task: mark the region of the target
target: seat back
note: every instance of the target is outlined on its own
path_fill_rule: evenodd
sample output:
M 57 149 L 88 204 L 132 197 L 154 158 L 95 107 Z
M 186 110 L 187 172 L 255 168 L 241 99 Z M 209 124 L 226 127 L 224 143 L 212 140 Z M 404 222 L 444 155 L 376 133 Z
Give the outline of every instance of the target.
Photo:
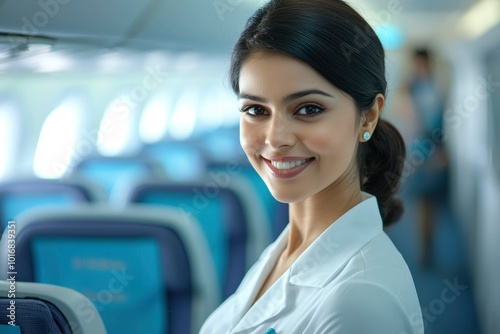
M 5 228 L 8 221 L 14 219 L 25 210 L 46 206 L 53 206 L 62 207 L 73 206 L 80 203 L 103 201 L 103 194 L 98 187 L 90 183 L 80 179 L 71 178 L 63 179 L 49 179 L 27 178 L 7 181 L 0 184 L 0 217 L 2 230 Z
M 288 223 L 288 205 L 285 203 L 278 202 L 271 194 L 267 186 L 251 165 L 240 161 L 232 168 L 238 172 L 234 175 L 245 179 L 257 196 L 254 198 L 258 199 L 264 210 L 267 217 L 267 221 L 269 224 L 269 228 L 272 232 L 272 238 L 275 239 L 281 233 Z M 227 170 L 227 162 L 213 162 L 208 165 L 208 170 L 211 171 L 218 172 Z
M 223 298 L 227 297 L 235 291 L 246 271 L 247 257 L 247 239 L 248 221 L 238 195 L 233 189 L 226 187 L 219 187 L 209 180 L 187 183 L 158 182 L 151 180 L 137 183 L 128 193 L 125 202 L 145 205 L 177 207 L 187 216 L 194 217 L 199 224 L 207 241 L 216 271 Z
M 120 192 L 120 188 L 133 180 L 147 176 L 161 179 L 166 177 L 163 167 L 158 163 L 144 156 L 116 157 L 96 156 L 88 156 L 77 164 L 73 170 L 73 174 L 87 178 L 99 184 L 105 190 L 108 197 L 112 199 L 115 193 Z
M 146 156 L 162 165 L 163 168 L 166 172 L 168 179 L 180 182 L 192 181 L 202 177 L 205 170 L 206 158 L 202 148 L 197 143 L 188 141 L 184 142 L 175 141 L 177 142 L 159 142 L 150 144 L 146 144 L 141 148 L 141 153 Z
M 93 302 L 100 314 L 109 333 L 184 333 L 197 332 L 202 321 L 217 304 L 217 288 L 213 267 L 206 244 L 196 222 L 176 210 L 132 207 L 122 210 L 115 210 L 101 206 L 86 206 L 74 210 L 42 211 L 33 211 L 19 218 L 16 242 L 16 261 L 19 280 L 30 281 L 61 285 L 83 293 Z M 3 256 L 0 260 L 1 275 L 5 275 L 7 264 Z M 6 249 L 4 237 L 2 241 L 2 250 Z
M 74 334 L 107 334 L 104 325 L 95 307 L 86 297 L 74 290 L 58 286 L 38 283 L 14 281 L 0 281 L 0 332 L 12 333 L 5 331 L 14 324 L 17 328 L 17 333 L 30 334 L 47 333 Z

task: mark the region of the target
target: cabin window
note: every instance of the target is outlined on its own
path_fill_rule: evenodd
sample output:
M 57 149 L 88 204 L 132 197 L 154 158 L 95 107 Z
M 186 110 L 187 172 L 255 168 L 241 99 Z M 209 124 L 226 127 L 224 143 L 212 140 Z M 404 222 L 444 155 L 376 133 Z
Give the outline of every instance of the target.
M 131 94 L 123 94 L 117 98 L 107 107 L 100 124 L 99 131 L 99 138 L 97 144 L 97 146 L 99 153 L 105 156 L 115 156 L 122 155 L 129 152 L 134 145 L 134 133 L 135 111 L 137 103 Z
M 142 141 L 146 143 L 154 143 L 159 141 L 165 137 L 168 127 L 170 109 L 173 103 L 173 98 L 169 95 L 165 96 L 162 94 L 153 97 L 146 105 L 142 113 L 139 125 L 139 134 Z
M 62 176 L 74 166 L 75 162 L 78 158 L 76 149 L 78 146 L 78 138 L 82 126 L 84 106 L 80 100 L 69 98 L 63 102 L 48 115 L 42 127 L 36 149 L 33 165 L 33 170 L 36 176 L 44 178 L 58 178 Z
M 200 97 L 193 92 L 185 92 L 179 99 L 175 105 L 170 119 L 169 132 L 170 137 L 175 140 L 186 140 L 193 134 L 197 116 L 197 109 L 199 106 Z

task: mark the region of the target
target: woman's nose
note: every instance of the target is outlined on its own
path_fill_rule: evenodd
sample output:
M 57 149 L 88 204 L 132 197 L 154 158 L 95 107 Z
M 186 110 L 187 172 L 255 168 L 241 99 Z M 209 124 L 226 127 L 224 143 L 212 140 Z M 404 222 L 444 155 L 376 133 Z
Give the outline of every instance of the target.
M 282 115 L 281 113 L 274 113 L 271 117 L 267 125 L 265 144 L 268 145 L 273 149 L 277 149 L 294 146 L 296 139 L 294 134 L 291 122 L 287 119 L 286 115 Z

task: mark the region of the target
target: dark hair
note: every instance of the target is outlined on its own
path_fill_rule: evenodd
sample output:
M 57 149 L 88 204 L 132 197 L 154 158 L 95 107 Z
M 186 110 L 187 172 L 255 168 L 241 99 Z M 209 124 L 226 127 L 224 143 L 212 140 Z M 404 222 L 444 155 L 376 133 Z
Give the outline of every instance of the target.
M 422 58 L 426 60 L 429 60 L 431 56 L 430 51 L 426 48 L 418 48 L 413 51 L 414 57 L 417 57 Z
M 385 53 L 380 41 L 373 30 L 359 14 L 343 1 L 339 0 L 272 0 L 256 11 L 248 21 L 234 48 L 231 61 L 230 77 L 233 90 L 239 94 L 239 78 L 241 67 L 252 52 L 259 51 L 290 56 L 303 61 L 312 67 L 336 87 L 352 97 L 361 116 L 374 105 L 376 94 L 385 94 L 387 85 L 385 77 Z M 385 227 L 399 219 L 403 211 L 402 202 L 393 197 L 398 188 L 405 158 L 405 148 L 403 140 L 398 131 L 389 123 L 380 119 L 371 139 L 359 145 L 357 157 L 361 189 L 376 196 Z
M 419 60 L 423 62 L 427 68 L 429 70 L 430 70 L 432 61 L 432 54 L 429 49 L 425 48 L 416 48 L 418 49 L 414 49 L 413 54 L 414 60 Z

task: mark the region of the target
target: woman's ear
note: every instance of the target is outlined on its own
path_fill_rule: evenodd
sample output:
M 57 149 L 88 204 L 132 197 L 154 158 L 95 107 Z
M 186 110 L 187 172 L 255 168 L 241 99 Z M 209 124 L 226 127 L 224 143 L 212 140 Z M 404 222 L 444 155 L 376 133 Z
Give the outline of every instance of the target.
M 361 142 L 365 142 L 370 139 L 375 129 L 379 119 L 380 115 L 385 103 L 385 97 L 380 93 L 376 95 L 374 105 L 364 113 L 362 119 L 362 123 L 360 128 L 358 137 Z

